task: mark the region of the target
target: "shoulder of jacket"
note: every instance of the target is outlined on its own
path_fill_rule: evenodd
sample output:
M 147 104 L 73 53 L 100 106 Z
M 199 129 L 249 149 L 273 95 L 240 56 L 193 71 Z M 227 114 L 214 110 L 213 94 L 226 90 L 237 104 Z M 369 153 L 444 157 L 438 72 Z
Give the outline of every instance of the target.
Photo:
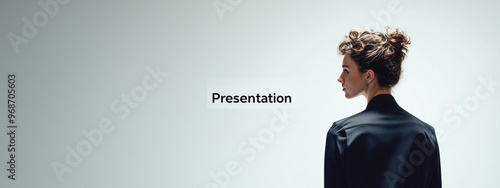
M 414 122 L 418 122 L 418 124 L 419 124 L 424 128 L 429 131 L 435 134 L 435 130 L 433 126 L 424 121 L 410 113 L 406 111 L 405 111 L 413 120 Z
M 330 130 L 331 131 L 335 132 L 337 134 L 342 131 L 344 130 L 344 128 L 350 124 L 365 113 L 365 111 L 363 111 L 358 113 L 342 119 L 335 121 L 332 126 Z

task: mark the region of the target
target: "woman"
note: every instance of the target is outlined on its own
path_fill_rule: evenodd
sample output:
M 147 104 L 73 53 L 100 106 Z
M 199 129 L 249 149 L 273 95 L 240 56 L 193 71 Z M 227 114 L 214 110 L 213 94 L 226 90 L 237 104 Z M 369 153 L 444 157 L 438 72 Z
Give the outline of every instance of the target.
M 351 31 L 339 45 L 338 50 L 344 57 L 342 65 L 343 71 L 338 79 L 342 86 L 346 98 L 352 98 L 363 94 L 368 102 L 365 110 L 352 116 L 334 122 L 327 135 L 324 169 L 324 180 L 325 188 L 337 187 L 346 188 L 417 187 L 419 188 L 441 187 L 441 178 L 439 150 L 434 128 L 409 113 L 399 106 L 391 94 L 391 88 L 398 83 L 401 72 L 401 64 L 406 55 L 407 47 L 410 43 L 409 39 L 404 33 L 397 30 L 391 32 L 386 33 L 365 31 L 361 32 Z

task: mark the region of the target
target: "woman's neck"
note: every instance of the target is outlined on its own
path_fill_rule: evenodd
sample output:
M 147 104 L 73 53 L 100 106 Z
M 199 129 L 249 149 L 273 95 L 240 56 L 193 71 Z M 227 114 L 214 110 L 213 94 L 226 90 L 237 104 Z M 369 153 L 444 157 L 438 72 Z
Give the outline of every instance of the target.
M 368 88 L 365 96 L 367 100 L 367 103 L 369 103 L 372 98 L 378 95 L 383 94 L 391 94 L 391 89 L 389 88 L 384 88 L 380 87 L 376 86 L 378 87 L 370 87 Z M 374 85 L 377 83 L 373 83 Z

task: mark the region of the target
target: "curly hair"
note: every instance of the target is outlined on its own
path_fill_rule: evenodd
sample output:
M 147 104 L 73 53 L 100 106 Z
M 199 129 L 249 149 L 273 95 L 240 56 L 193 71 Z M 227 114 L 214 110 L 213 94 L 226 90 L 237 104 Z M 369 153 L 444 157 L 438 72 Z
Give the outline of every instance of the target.
M 370 69 L 374 71 L 377 79 L 380 86 L 390 88 L 398 83 L 401 73 L 401 65 L 406 55 L 410 42 L 409 38 L 405 33 L 398 30 L 398 29 L 390 33 L 388 28 L 385 35 L 380 32 L 366 31 L 360 32 L 352 29 L 347 37 L 339 44 L 338 49 L 340 54 L 344 55 L 349 54 L 356 63 L 360 72 L 364 73 Z

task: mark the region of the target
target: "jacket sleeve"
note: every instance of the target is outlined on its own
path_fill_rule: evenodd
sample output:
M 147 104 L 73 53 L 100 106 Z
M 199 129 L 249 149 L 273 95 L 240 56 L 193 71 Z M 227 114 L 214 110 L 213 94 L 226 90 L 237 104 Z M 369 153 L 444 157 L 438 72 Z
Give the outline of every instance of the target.
M 432 172 L 432 174 L 429 187 L 434 188 L 441 188 L 442 186 L 441 172 L 440 159 L 440 153 L 438 144 L 436 136 L 434 129 L 432 129 L 432 134 L 434 137 L 434 144 L 435 149 L 433 153 L 432 152 L 432 157 L 434 164 L 435 169 Z
M 342 140 L 345 140 L 345 135 L 339 135 L 335 122 L 332 127 L 329 131 L 327 135 L 325 151 L 324 168 L 324 188 L 333 188 L 348 187 L 347 184 L 346 178 L 341 161 L 341 151 L 343 151 L 342 145 Z

